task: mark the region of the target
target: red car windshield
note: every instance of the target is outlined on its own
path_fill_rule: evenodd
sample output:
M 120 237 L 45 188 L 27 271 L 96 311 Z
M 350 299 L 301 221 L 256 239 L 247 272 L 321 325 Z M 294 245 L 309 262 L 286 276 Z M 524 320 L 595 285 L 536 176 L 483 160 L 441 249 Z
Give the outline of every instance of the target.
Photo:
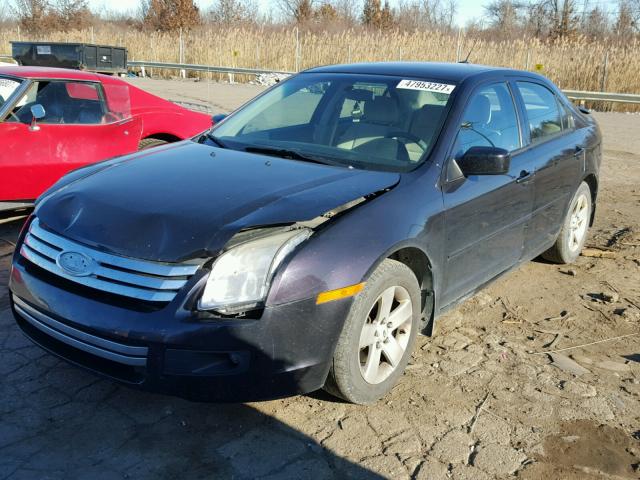
M 16 91 L 20 85 L 21 85 L 22 81 L 11 78 L 4 77 L 0 77 L 0 110 L 8 100 L 9 101 L 12 96 Z

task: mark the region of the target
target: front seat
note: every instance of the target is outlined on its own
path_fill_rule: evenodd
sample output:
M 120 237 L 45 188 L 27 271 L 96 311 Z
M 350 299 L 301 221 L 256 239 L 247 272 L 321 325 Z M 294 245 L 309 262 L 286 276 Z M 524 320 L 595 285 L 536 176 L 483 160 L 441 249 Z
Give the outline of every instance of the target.
M 460 148 L 457 154 L 463 154 L 471 146 L 478 145 L 493 146 L 500 134 L 499 132 L 490 128 L 490 123 L 492 118 L 491 103 L 489 99 L 486 95 L 477 95 L 469 105 L 465 112 L 462 123 L 462 127 L 459 134 L 458 143 Z
M 444 105 L 425 104 L 414 113 L 409 129 L 409 133 L 421 139 L 429 145 L 431 144 L 434 139 L 435 131 L 440 124 L 440 120 L 444 109 Z M 424 153 L 425 150 L 415 143 L 407 143 L 406 146 L 410 160 L 414 162 L 419 160 Z
M 40 121 L 44 123 L 55 124 L 64 123 L 64 109 L 68 99 L 65 84 L 61 82 L 51 82 L 40 91 L 37 93 L 35 103 L 43 105 L 45 112 L 45 117 Z
M 357 147 L 373 140 L 383 138 L 390 133 L 398 130 L 399 112 L 397 101 L 389 97 L 377 97 L 372 100 L 365 101 L 363 107 L 364 110 L 363 115 L 359 122 L 353 122 L 339 139 L 337 143 L 337 147 L 351 150 Z

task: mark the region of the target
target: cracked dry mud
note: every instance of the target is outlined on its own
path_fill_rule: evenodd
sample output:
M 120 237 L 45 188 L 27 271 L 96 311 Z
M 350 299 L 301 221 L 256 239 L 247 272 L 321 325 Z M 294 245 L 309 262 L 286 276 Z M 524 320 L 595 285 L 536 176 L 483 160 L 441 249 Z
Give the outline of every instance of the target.
M 268 402 L 239 405 L 194 404 L 178 399 L 133 391 L 70 366 L 34 346 L 22 335 L 7 312 L 8 298 L 4 287 L 0 299 L 0 479 L 249 478 L 287 479 L 392 478 L 483 480 L 514 477 L 526 479 L 638 479 L 640 475 L 640 336 L 629 336 L 559 353 L 584 369 L 580 374 L 569 373 L 540 353 L 640 333 L 640 115 L 597 114 L 604 132 L 605 150 L 597 219 L 587 244 L 613 252 L 613 258 L 581 257 L 573 267 L 560 267 L 540 261 L 529 262 L 439 320 L 435 338 L 420 337 L 413 358 L 401 382 L 386 399 L 371 407 L 347 405 L 321 393 Z M 196 99 L 204 102 L 219 89 L 222 108 L 231 108 L 260 89 L 243 85 L 233 98 L 234 87 L 146 80 L 142 86 L 170 98 Z M 11 246 L 0 240 L 0 284 L 7 285 Z M 0 223 L 0 239 L 15 241 L 20 221 Z

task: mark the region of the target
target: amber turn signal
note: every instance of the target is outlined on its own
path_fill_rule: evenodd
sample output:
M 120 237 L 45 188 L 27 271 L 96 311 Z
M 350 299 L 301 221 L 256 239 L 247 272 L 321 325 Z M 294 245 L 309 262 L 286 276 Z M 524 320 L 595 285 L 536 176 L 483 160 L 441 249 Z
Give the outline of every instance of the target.
M 358 293 L 364 288 L 365 282 L 333 290 L 322 292 L 317 296 L 316 304 L 320 304 L 329 302 L 356 295 Z

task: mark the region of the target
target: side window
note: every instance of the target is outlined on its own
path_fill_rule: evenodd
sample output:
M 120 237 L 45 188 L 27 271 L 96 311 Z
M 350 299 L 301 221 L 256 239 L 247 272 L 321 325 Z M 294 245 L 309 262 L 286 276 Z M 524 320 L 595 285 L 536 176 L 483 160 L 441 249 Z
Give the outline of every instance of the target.
M 475 92 L 469 101 L 465 110 L 454 148 L 454 158 L 459 158 L 470 148 L 476 146 L 489 146 L 501 148 L 511 151 L 518 149 L 521 145 L 517 116 L 510 90 L 505 83 L 497 83 L 482 87 L 479 91 Z
M 102 123 L 105 110 L 103 102 L 100 98 L 97 85 L 83 82 L 45 81 L 36 81 L 17 104 L 18 108 L 14 116 L 23 123 L 30 123 L 32 118 L 30 107 L 36 104 L 42 105 L 45 111 L 45 117 L 38 121 L 42 124 L 98 124 Z
M 563 127 L 563 118 L 564 112 L 560 112 L 560 107 L 554 94 L 547 88 L 539 84 L 528 82 L 516 82 L 524 103 L 528 119 L 531 135 L 531 142 L 535 144 L 545 140 L 546 138 L 554 135 L 562 131 Z
M 565 105 L 561 103 L 562 111 L 562 122 L 563 130 L 570 130 L 575 128 L 575 121 L 572 113 L 570 109 Z

